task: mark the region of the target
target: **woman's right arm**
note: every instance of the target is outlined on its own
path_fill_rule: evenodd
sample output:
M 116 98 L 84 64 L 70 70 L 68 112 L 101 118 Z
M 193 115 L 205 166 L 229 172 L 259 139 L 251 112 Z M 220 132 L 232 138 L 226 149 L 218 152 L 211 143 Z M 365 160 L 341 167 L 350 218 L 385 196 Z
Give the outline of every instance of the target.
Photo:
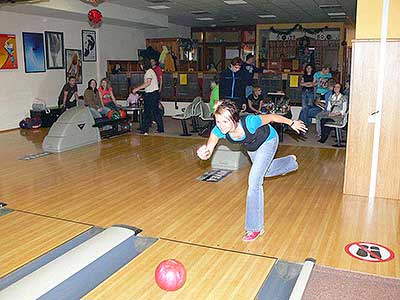
M 205 160 L 209 159 L 211 156 L 214 150 L 214 149 L 218 142 L 219 138 L 213 133 L 211 133 L 206 145 L 201 146 L 197 151 L 197 155 L 198 155 L 200 159 Z

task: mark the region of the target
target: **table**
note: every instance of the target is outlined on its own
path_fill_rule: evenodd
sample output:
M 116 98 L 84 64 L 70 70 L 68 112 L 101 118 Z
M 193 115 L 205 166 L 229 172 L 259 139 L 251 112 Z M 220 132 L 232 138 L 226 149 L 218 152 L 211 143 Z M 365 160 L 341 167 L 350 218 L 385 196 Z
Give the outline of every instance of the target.
M 127 114 L 132 116 L 132 122 L 135 115 L 139 116 L 138 117 L 139 124 L 140 128 L 142 128 L 143 122 L 143 115 L 144 107 L 139 105 L 132 105 L 134 106 L 130 106 L 120 107 L 127 112 Z

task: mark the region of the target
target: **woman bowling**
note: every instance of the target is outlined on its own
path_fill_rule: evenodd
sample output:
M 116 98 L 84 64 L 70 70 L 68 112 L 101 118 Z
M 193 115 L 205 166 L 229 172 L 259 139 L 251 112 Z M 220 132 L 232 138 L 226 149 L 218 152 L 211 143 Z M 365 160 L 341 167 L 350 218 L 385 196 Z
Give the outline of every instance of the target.
M 216 104 L 214 115 L 215 113 L 216 124 L 211 133 L 206 145 L 201 146 L 197 151 L 199 158 L 203 160 L 210 158 L 217 143 L 220 138 L 224 138 L 233 143 L 242 144 L 246 149 L 252 161 L 252 165 L 248 179 L 248 188 L 246 204 L 246 213 L 245 228 L 246 232 L 242 240 L 248 242 L 255 240 L 264 233 L 264 200 L 263 183 L 264 177 L 269 177 L 281 175 L 297 170 L 298 166 L 295 155 L 273 159 L 277 150 L 279 141 L 277 133 L 270 123 L 275 122 L 289 125 L 292 129 L 298 133 L 304 133 L 308 130 L 302 121 L 291 120 L 279 115 L 272 114 L 262 115 L 249 115 L 239 117 L 239 111 L 233 101 L 225 100 Z

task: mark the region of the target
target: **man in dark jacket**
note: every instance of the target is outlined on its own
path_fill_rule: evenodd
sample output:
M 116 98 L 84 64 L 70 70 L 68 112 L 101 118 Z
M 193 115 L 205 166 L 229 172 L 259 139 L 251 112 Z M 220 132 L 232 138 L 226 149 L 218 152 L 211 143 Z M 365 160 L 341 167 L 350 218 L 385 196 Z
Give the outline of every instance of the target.
M 260 68 L 256 67 L 255 62 L 255 58 L 253 54 L 249 54 L 246 56 L 246 60 L 242 65 L 242 69 L 241 67 L 240 73 L 242 73 L 242 77 L 244 82 L 245 90 L 245 98 L 252 94 L 252 89 L 254 73 L 273 73 L 273 71 L 262 68 Z
M 244 110 L 246 109 L 245 88 L 244 82 L 242 76 L 244 75 L 240 71 L 242 65 L 242 61 L 240 57 L 236 57 L 232 59 L 230 66 L 227 69 L 220 73 L 219 80 L 219 99 L 229 99 L 235 102 L 238 108 Z

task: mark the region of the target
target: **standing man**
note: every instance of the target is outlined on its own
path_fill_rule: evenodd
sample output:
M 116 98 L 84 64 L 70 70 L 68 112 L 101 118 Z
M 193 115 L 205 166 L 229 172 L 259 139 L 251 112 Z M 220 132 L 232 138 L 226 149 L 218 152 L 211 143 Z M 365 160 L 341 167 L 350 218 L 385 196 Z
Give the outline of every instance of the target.
M 332 73 L 331 75 L 329 66 L 324 65 L 321 70 L 321 71 L 315 73 L 314 76 L 314 82 L 313 80 L 314 86 L 316 86 L 317 87 L 316 92 L 316 98 L 327 101 L 329 99 L 325 98 L 325 94 L 329 91 L 328 86 L 328 82 L 331 77 L 332 79 Z
M 219 80 L 219 99 L 223 100 L 228 99 L 234 101 L 238 109 L 243 111 L 246 110 L 246 100 L 244 92 L 245 92 L 245 88 L 243 76 L 243 72 L 239 72 L 243 63 L 240 57 L 236 57 L 231 60 L 230 66 L 225 70 L 220 73 Z
M 262 68 L 260 68 L 256 67 L 255 62 L 255 58 L 253 54 L 248 54 L 246 57 L 246 61 L 244 62 L 242 66 L 241 71 L 243 74 L 243 79 L 245 86 L 245 98 L 247 98 L 252 94 L 253 90 L 253 81 L 254 73 L 266 73 L 273 72 L 273 71 Z
M 65 84 L 62 89 L 59 96 L 58 101 L 58 106 L 63 108 L 63 110 L 64 110 L 68 109 L 77 105 L 78 97 L 76 81 L 76 79 L 73 75 L 68 78 L 68 83 Z M 72 100 L 72 96 L 74 96 L 74 100 Z

